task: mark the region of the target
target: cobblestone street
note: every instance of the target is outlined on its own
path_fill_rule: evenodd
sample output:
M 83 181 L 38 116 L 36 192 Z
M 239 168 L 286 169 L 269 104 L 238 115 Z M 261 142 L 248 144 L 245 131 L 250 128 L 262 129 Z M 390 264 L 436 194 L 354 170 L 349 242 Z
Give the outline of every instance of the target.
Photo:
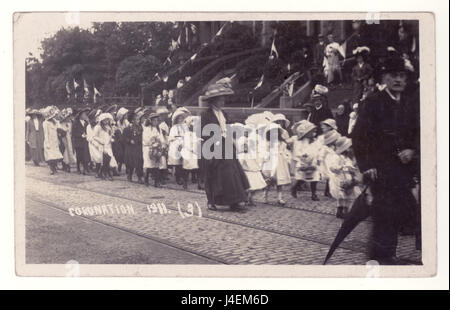
M 190 191 L 183 191 L 181 187 L 171 182 L 162 188 L 148 187 L 126 181 L 125 176 L 115 177 L 113 182 L 99 180 L 93 177 L 58 171 L 57 175 L 51 176 L 46 166 L 36 167 L 26 164 L 27 263 L 64 263 L 70 259 L 89 264 L 116 263 L 127 264 L 190 264 L 321 264 L 342 222 L 334 216 L 335 210 L 334 200 L 321 196 L 318 202 L 312 202 L 308 191 L 300 191 L 297 199 L 292 198 L 286 188 L 285 198 L 288 202 L 285 207 L 263 203 L 262 195 L 257 196 L 257 206 L 248 208 L 244 213 L 231 212 L 226 207 L 214 212 L 207 210 L 205 194 L 190 183 Z M 346 239 L 330 260 L 328 264 L 365 264 L 368 260 L 365 253 L 371 225 L 370 219 L 361 223 Z M 397 256 L 412 264 L 420 264 L 420 252 L 415 250 L 413 236 L 400 236 Z M 72 250 L 70 255 L 58 256 L 58 248 L 63 252 L 64 243 L 69 243 L 80 251 Z M 269 200 L 276 203 L 275 190 Z

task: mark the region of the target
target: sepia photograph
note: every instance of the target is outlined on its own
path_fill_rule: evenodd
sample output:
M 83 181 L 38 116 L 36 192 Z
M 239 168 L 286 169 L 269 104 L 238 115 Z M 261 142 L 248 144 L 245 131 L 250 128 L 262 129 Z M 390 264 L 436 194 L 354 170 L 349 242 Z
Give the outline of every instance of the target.
M 432 276 L 436 270 L 436 205 L 434 19 L 430 13 L 368 13 L 178 14 L 162 13 L 18 12 L 14 14 L 14 77 L 16 272 L 24 276 L 128 276 L 289 276 Z

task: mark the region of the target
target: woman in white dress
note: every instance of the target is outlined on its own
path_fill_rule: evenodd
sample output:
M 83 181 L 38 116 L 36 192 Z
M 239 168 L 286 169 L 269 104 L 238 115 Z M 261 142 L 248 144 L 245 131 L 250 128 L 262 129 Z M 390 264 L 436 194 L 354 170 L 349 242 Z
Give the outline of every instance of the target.
M 49 166 L 51 171 L 50 174 L 52 175 L 57 172 L 57 162 L 63 158 L 63 157 L 59 148 L 59 141 L 57 131 L 59 124 L 55 117 L 60 113 L 56 107 L 48 107 L 45 111 L 45 121 L 43 122 L 44 142 L 44 157 Z

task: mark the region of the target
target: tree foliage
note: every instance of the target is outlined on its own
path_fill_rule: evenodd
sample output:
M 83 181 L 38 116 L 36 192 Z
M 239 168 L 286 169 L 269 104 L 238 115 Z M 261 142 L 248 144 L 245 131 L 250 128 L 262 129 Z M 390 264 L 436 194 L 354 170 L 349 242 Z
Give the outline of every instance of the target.
M 83 95 L 83 85 L 85 80 L 92 94 L 94 86 L 103 94 L 110 96 L 125 94 L 139 95 L 139 84 L 151 78 L 159 68 L 161 61 L 167 57 L 168 47 L 173 36 L 173 23 L 125 22 L 121 23 L 111 22 L 104 23 L 94 23 L 90 29 L 70 28 L 62 28 L 52 36 L 43 40 L 41 44 L 42 52 L 39 59 L 31 55 L 27 60 L 26 73 L 27 106 L 36 105 L 58 104 L 67 100 L 67 94 L 66 85 L 68 84 L 72 94 L 77 92 L 79 100 Z M 76 90 L 74 86 L 74 81 L 80 85 Z

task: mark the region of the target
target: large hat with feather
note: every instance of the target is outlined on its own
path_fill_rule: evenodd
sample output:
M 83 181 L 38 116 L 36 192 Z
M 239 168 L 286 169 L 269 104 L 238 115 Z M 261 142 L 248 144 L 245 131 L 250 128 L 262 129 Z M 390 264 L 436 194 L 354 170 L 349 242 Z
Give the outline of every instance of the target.
M 368 56 L 370 52 L 370 48 L 369 48 L 366 46 L 359 46 L 352 51 L 352 52 L 355 57 L 362 56 L 364 58 Z
M 113 116 L 109 113 L 108 113 L 104 112 L 106 113 L 101 113 L 98 117 L 98 122 L 100 122 L 107 119 L 113 120 Z
M 64 121 L 73 115 L 73 111 L 72 108 L 68 107 L 69 108 L 63 108 L 65 109 L 61 110 L 60 116 L 60 120 L 63 121 Z
M 55 106 L 50 106 L 45 109 L 45 119 L 49 120 L 57 116 L 60 112 L 60 110 Z
M 116 119 L 120 120 L 121 119 L 127 114 L 129 110 L 123 107 L 122 107 L 117 111 L 116 115 Z
M 190 115 L 191 113 L 188 109 L 184 107 L 179 107 L 181 108 L 177 108 L 173 113 L 171 117 L 172 123 L 173 124 L 175 124 L 178 117 L 182 115 Z
M 329 89 L 325 86 L 318 84 L 317 84 L 312 91 L 311 96 L 311 98 L 314 98 L 327 96 Z
M 84 107 L 77 109 L 74 114 L 75 119 L 76 118 L 80 117 L 80 115 L 84 112 L 88 113 L 90 110 L 90 108 L 88 107 Z
M 204 95 L 200 98 L 204 101 L 214 97 L 223 96 L 233 95 L 235 93 L 234 92 L 231 85 L 231 79 L 229 78 L 223 78 L 208 86 L 206 91 Z
M 118 105 L 116 104 L 114 104 L 108 107 L 103 111 L 106 113 L 116 113 L 118 109 Z

